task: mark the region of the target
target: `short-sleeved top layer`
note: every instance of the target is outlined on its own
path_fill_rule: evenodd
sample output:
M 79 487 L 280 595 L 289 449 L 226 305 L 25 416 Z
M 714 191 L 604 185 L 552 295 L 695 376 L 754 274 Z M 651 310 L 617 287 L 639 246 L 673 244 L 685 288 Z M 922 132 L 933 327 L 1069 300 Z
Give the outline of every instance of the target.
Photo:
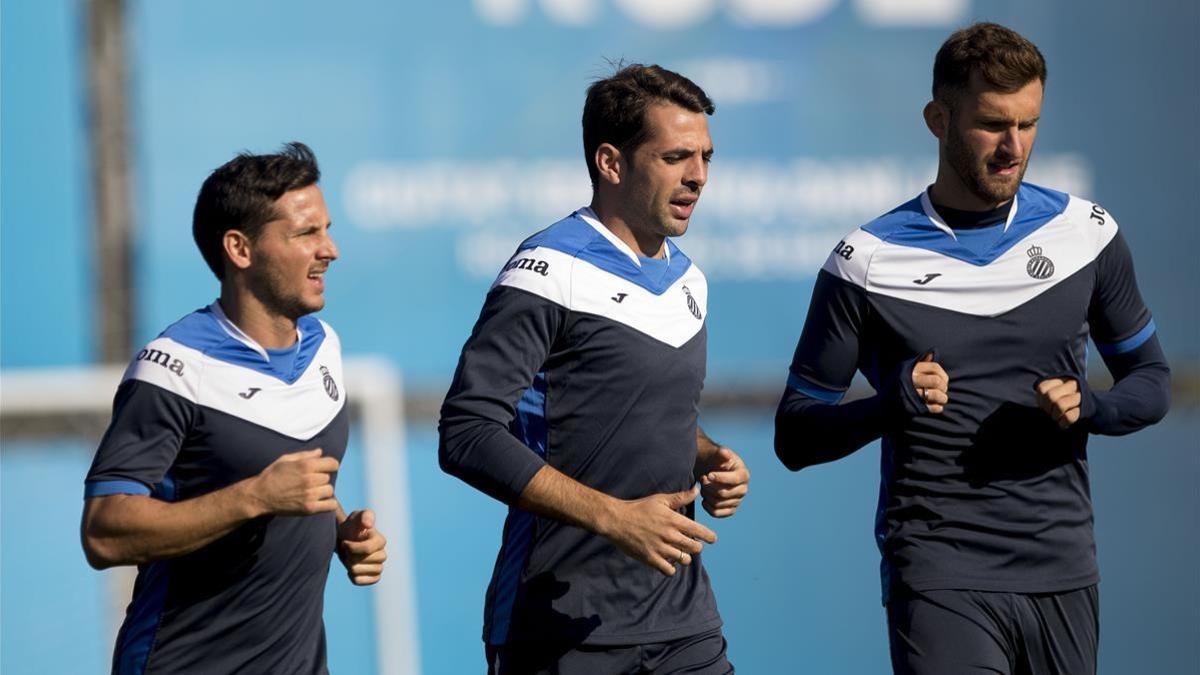
M 884 596 L 894 587 L 925 590 L 950 588 L 1034 593 L 1070 590 L 1098 582 L 1084 428 L 1061 430 L 1036 406 L 1036 382 L 1050 376 L 1086 377 L 1088 335 L 1105 354 L 1134 350 L 1152 336 L 1155 326 L 1136 288 L 1129 252 L 1112 216 L 1091 201 L 1022 183 L 1001 236 L 984 251 L 962 246 L 923 194 L 850 234 L 836 247 L 819 274 L 808 321 L 790 370 L 789 387 L 825 402 L 838 402 L 858 369 L 877 390 L 903 363 L 932 349 L 949 376 L 949 403 L 942 414 L 911 416 L 883 436 L 882 475 L 876 534 L 883 556 Z
M 646 273 L 634 252 L 584 209 L 526 240 L 500 273 L 488 295 L 480 317 L 466 345 L 442 412 L 441 462 L 447 470 L 502 501 L 513 504 L 533 475 L 547 464 L 585 485 L 623 500 L 687 490 L 694 484 L 698 403 L 705 373 L 707 284 L 703 273 L 668 240 L 666 270 Z M 714 598 L 700 557 L 670 578 L 625 554 L 607 540 L 576 527 L 511 507 L 486 600 L 484 638 L 491 645 L 543 639 L 597 645 L 653 643 L 697 634 L 721 625 Z
M 331 327 L 312 316 L 298 320 L 298 350 L 288 372 L 276 372 L 265 350 L 226 319 L 217 302 L 174 323 L 138 353 L 127 370 L 115 397 L 112 421 L 101 442 L 85 484 L 86 498 L 118 494 L 148 495 L 165 501 L 181 501 L 201 496 L 257 474 L 283 454 L 320 447 L 328 457 L 343 458 L 348 436 L 347 409 L 339 342 Z M 139 566 L 133 597 L 117 640 L 112 672 L 122 674 L 193 672 L 326 673 L 322 612 L 324 587 L 336 541 L 336 519 L 332 512 L 307 517 L 260 517 L 192 553 Z

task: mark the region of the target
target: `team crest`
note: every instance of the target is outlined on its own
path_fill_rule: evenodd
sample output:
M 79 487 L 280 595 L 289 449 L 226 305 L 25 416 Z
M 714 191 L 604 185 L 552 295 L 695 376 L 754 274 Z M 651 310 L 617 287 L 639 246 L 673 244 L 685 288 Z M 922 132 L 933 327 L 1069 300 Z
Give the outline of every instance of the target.
M 331 399 L 335 401 L 339 400 L 339 391 L 335 381 L 326 366 L 320 366 L 320 370 L 323 375 L 323 385 L 326 392 Z
M 683 285 L 682 289 L 686 296 L 687 306 L 693 316 L 698 320 L 702 319 L 702 315 L 698 303 L 695 299 L 686 285 Z
M 1027 254 L 1030 258 L 1026 268 L 1027 272 L 1032 278 L 1041 280 L 1051 277 L 1054 273 L 1054 264 L 1050 259 L 1042 255 L 1042 248 L 1038 246 L 1034 245 L 1027 250 Z

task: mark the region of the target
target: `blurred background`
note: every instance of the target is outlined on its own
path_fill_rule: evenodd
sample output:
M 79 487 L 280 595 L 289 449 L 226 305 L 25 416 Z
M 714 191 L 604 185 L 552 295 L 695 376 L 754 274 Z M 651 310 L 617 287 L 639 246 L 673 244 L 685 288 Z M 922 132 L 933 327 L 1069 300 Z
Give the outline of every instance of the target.
M 743 673 L 887 673 L 887 646 L 872 528 L 878 484 L 877 443 L 840 462 L 790 475 L 772 455 L 772 413 L 806 312 L 814 275 L 830 248 L 851 229 L 916 194 L 933 179 L 937 147 L 921 121 L 935 51 L 950 31 L 979 19 L 1006 23 L 1039 44 L 1050 70 L 1038 144 L 1027 179 L 1099 201 L 1121 222 L 1175 375 L 1174 408 L 1164 422 L 1129 438 L 1093 438 L 1090 451 L 1102 585 L 1101 673 L 1200 673 L 1200 490 L 1200 264 L 1195 199 L 1200 183 L 1200 4 L 1190 0 L 518 0 L 417 2 L 6 0 L 0 6 L 0 577 L 0 671 L 14 673 L 106 673 L 130 575 L 89 569 L 77 543 L 83 479 L 107 415 L 120 365 L 171 321 L 212 301 L 218 287 L 190 240 L 191 209 L 203 178 L 239 150 L 266 152 L 298 139 L 316 151 L 342 257 L 330 272 L 325 318 L 340 332 L 348 357 L 362 357 L 349 384 L 359 422 L 337 489 L 348 507 L 377 506 L 395 558 L 384 581 L 372 590 L 351 587 L 335 563 L 326 594 L 330 666 L 333 673 L 474 673 L 484 671 L 480 638 L 483 601 L 505 510 L 436 468 L 436 410 L 490 282 L 518 241 L 589 201 L 579 124 L 586 85 L 611 71 L 608 59 L 661 64 L 697 80 L 718 104 L 710 126 L 716 149 L 709 185 L 681 246 L 710 276 L 709 373 L 701 420 L 709 434 L 742 453 L 755 473 L 751 496 L 736 518 L 713 523 L 721 541 L 704 553 L 724 618 L 731 659 Z

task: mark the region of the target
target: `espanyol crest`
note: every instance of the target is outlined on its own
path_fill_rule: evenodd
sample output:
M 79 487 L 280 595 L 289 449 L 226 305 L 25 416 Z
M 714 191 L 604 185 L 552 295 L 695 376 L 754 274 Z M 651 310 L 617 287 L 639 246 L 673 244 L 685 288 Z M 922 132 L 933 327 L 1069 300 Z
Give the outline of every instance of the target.
M 339 391 L 335 381 L 326 366 L 320 366 L 320 370 L 323 376 L 323 385 L 327 394 L 332 400 L 337 401 L 339 397 Z
M 702 315 L 698 303 L 692 295 L 689 288 L 685 285 L 681 287 L 686 296 L 687 307 L 693 316 L 698 320 L 702 319 Z
M 1042 248 L 1038 246 L 1034 245 L 1027 250 L 1027 254 L 1030 258 L 1026 268 L 1028 275 L 1035 279 L 1046 279 L 1052 276 L 1055 268 L 1053 262 L 1048 258 L 1042 255 Z

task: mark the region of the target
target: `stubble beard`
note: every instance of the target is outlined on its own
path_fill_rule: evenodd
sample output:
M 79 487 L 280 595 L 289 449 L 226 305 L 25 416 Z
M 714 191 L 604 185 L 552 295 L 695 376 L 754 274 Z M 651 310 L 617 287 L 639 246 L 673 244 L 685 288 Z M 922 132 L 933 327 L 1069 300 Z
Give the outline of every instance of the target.
M 256 295 L 267 311 L 294 321 L 306 315 L 320 310 L 324 304 L 323 300 L 315 307 L 306 306 L 302 293 L 289 293 L 285 291 L 288 285 L 282 277 L 272 271 L 268 271 L 255 280 Z
M 1029 159 L 1028 153 L 1021 164 L 1015 182 L 988 181 L 987 161 L 973 155 L 957 134 L 951 133 L 947 138 L 946 151 L 948 162 L 966 188 L 979 199 L 991 205 L 1003 204 L 1014 197 L 1024 177 Z

